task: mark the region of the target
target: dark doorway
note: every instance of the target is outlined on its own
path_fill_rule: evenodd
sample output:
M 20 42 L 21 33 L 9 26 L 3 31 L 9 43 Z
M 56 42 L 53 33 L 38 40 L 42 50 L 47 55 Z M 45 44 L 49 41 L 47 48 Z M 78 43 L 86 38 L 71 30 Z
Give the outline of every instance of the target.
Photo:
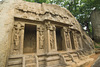
M 36 35 L 37 37 L 36 32 L 36 27 L 37 26 L 33 25 L 26 24 L 25 26 L 24 37 L 24 41 L 23 52 L 26 53 L 36 53 Z
M 62 42 L 62 37 L 61 32 L 62 28 L 60 27 L 56 27 L 56 36 L 57 48 L 58 51 L 62 51 L 63 50 L 62 47 L 63 49 Z
M 71 41 L 72 49 L 75 49 L 75 47 L 73 35 L 72 30 L 70 33 L 70 37 Z

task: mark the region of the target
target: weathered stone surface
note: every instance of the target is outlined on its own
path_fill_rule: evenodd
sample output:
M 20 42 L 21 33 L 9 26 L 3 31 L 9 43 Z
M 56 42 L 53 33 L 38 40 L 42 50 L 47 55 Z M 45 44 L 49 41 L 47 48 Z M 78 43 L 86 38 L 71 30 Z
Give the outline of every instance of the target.
M 12 1 L 5 0 L 1 5 L 0 3 L 0 30 L 1 28 L 0 33 L 0 59 L 1 63 L 0 61 L 0 67 L 5 67 L 7 58 L 8 54 L 9 56 L 9 51 L 11 43 L 11 40 L 12 36 L 11 36 L 13 24 L 13 19 L 12 21 L 13 17 L 14 12 L 13 14 L 14 10 L 11 3 L 7 3 Z
M 81 28 L 80 24 L 78 22 L 68 10 L 57 5 L 45 4 L 44 2 L 43 4 L 33 3 L 28 2 L 19 0 L 11 1 L 5 0 L 5 2 L 4 3 L 0 5 L 1 6 L 0 9 L 1 10 L 0 15 L 0 38 L 0 60 L 3 62 L 0 62 L 0 66 L 3 67 L 7 66 L 8 67 L 33 67 L 31 66 L 38 67 L 48 67 L 53 66 L 51 67 L 56 67 L 77 66 L 78 61 L 79 62 L 84 60 L 81 59 L 89 60 L 86 57 L 86 55 L 88 55 L 92 54 L 94 49 L 93 42 L 85 33 Z

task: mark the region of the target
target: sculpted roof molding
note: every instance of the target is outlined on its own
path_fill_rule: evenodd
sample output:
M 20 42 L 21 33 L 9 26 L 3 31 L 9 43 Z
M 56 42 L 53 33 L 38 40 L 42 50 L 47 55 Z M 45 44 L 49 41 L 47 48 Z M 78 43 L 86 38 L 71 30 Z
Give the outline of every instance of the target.
M 41 21 L 48 20 L 62 23 L 73 26 L 71 27 L 70 28 L 78 30 L 80 30 L 80 28 L 81 27 L 77 28 L 79 26 L 76 26 L 80 24 L 78 22 L 75 18 L 67 9 L 54 4 L 53 5 L 44 3 L 40 4 L 38 3 L 34 3 L 23 1 L 22 2 L 16 3 L 15 6 L 15 12 L 14 16 L 20 18 L 28 19 L 37 21 Z

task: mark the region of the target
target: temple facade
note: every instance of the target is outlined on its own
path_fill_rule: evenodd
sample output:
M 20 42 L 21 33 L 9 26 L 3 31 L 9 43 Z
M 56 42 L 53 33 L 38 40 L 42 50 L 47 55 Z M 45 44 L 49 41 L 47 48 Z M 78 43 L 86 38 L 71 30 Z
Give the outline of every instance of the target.
M 42 3 L 44 4 L 32 3 L 24 1 L 22 1 L 20 2 L 14 3 L 14 5 L 11 12 L 12 14 L 10 18 L 11 23 L 12 21 L 11 33 L 8 35 L 10 35 L 10 39 L 9 42 L 10 42 L 7 55 L 6 58 L 4 66 L 0 66 L 2 67 L 6 66 L 7 67 L 75 67 L 80 66 L 88 62 L 94 60 L 91 58 L 89 58 L 90 55 L 94 53 L 94 49 L 93 42 L 89 36 L 82 30 L 80 25 L 78 22 L 70 12 L 66 9 L 62 7 L 55 5 L 48 4 Z

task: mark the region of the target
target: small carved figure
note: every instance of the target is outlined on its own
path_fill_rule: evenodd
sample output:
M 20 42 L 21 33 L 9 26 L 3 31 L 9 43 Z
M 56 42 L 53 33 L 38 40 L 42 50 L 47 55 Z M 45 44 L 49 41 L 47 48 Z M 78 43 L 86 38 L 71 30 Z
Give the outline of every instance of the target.
M 50 43 L 51 49 L 54 49 L 54 40 L 53 35 L 53 31 L 51 31 L 50 34 Z
M 70 40 L 68 32 L 67 31 L 66 36 L 67 47 L 70 48 Z
M 44 42 L 44 38 L 43 31 L 38 32 L 40 33 L 39 40 L 40 38 L 39 42 L 40 44 L 40 49 L 43 49 Z
M 42 25 L 37 28 L 37 29 L 39 32 L 39 48 L 42 49 L 44 48 L 44 26 Z

